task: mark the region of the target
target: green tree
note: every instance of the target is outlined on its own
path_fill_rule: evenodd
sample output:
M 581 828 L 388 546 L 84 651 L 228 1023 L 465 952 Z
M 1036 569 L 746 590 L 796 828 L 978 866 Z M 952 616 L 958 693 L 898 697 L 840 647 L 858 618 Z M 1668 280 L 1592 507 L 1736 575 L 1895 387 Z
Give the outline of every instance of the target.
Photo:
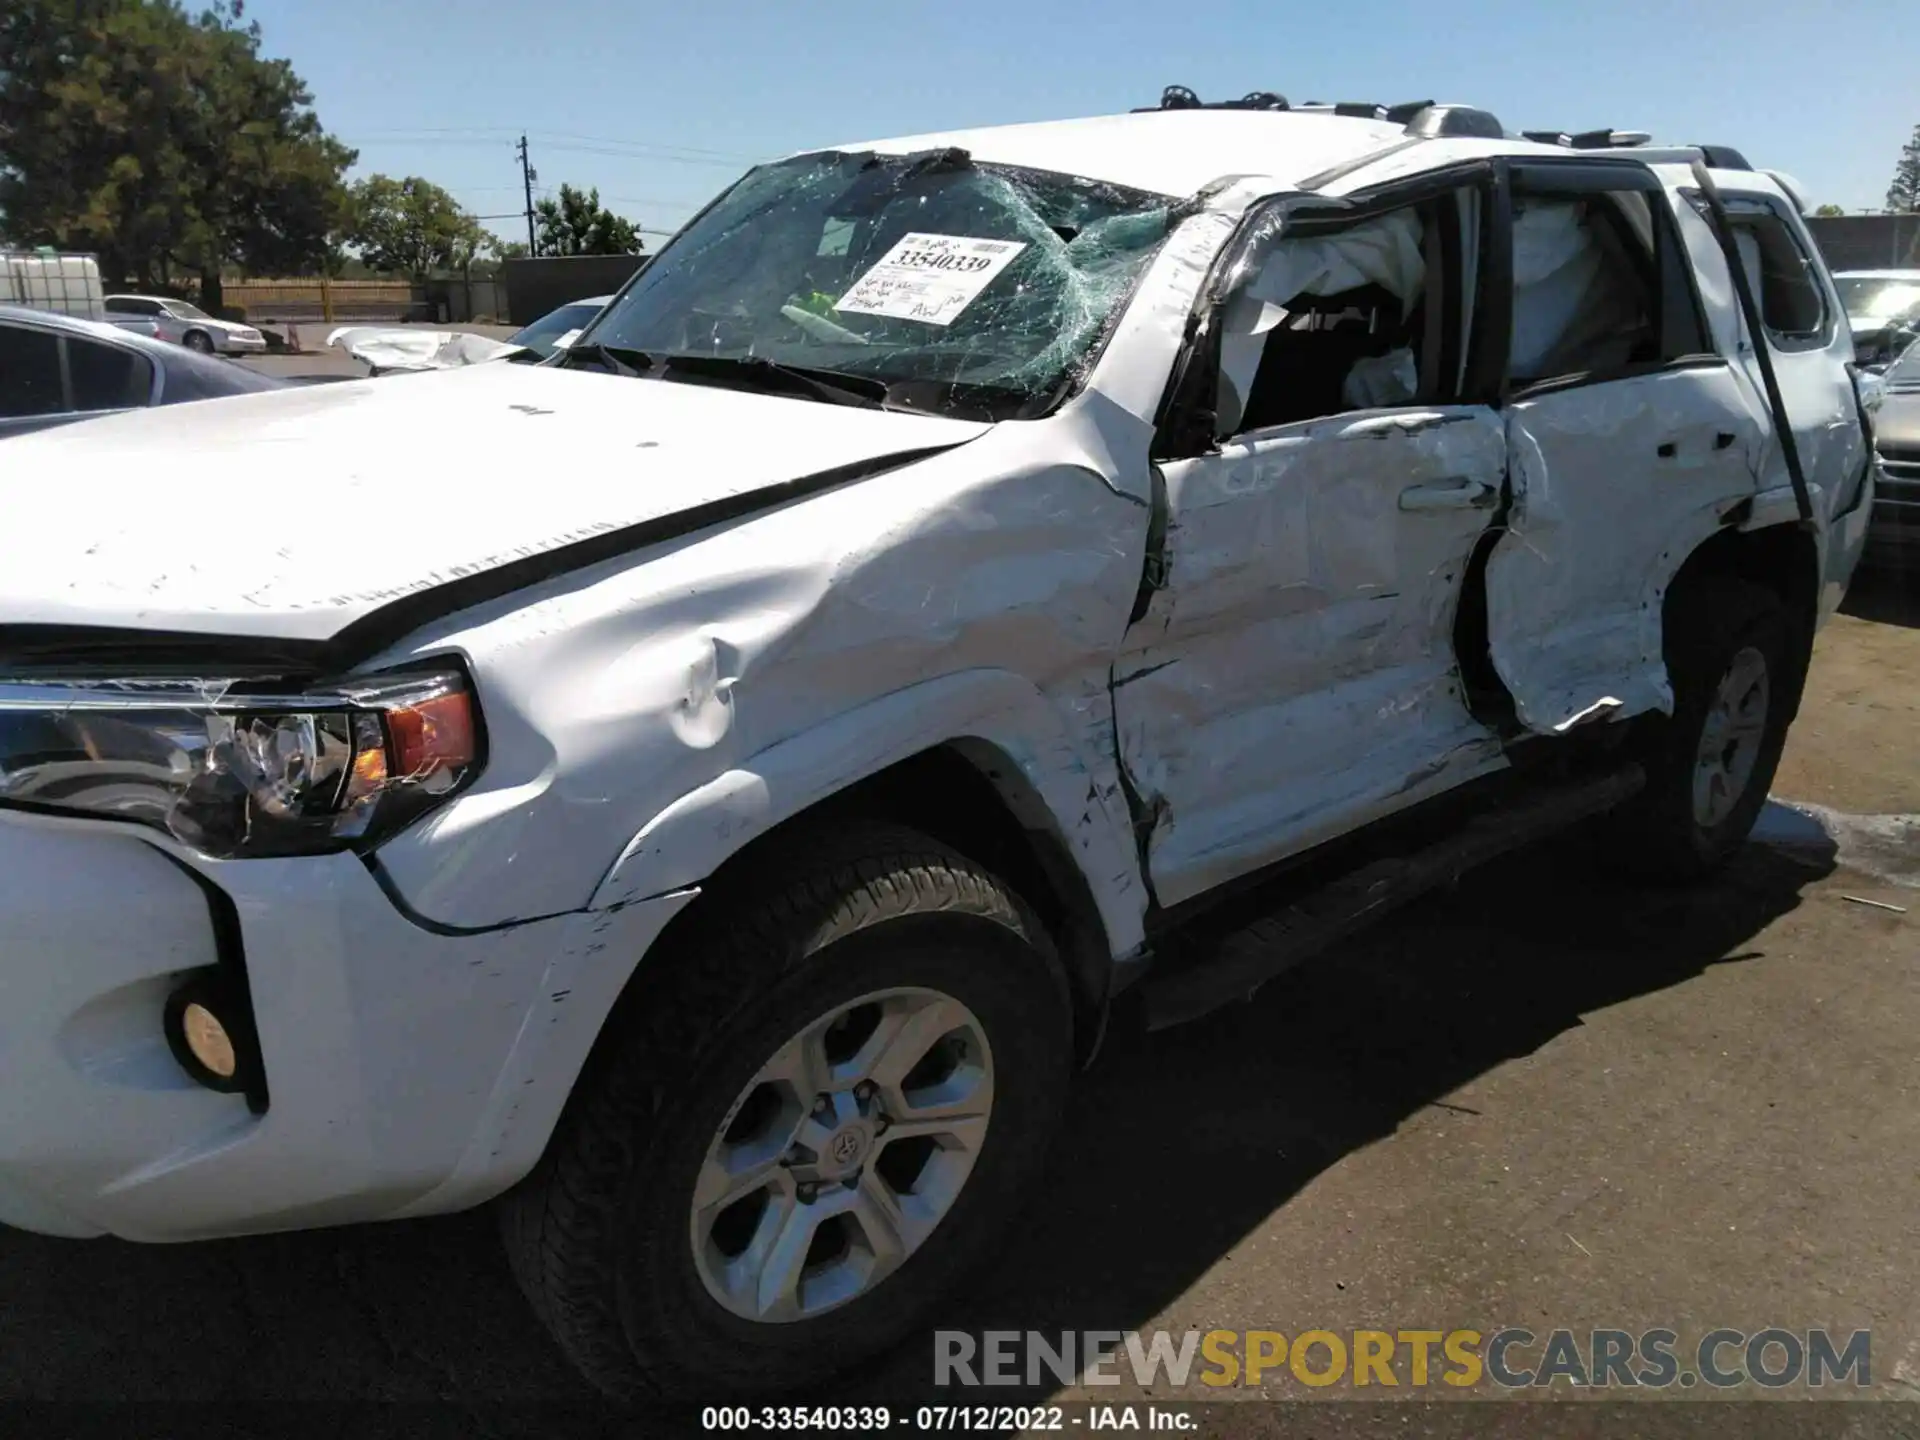
M 562 183 L 557 199 L 542 199 L 535 207 L 540 255 L 643 254 L 644 244 L 635 224 L 601 206 L 597 187 L 584 192 Z
M 288 63 L 261 55 L 259 26 L 244 21 L 243 0 L 220 0 L 193 16 L 176 0 L 7 0 L 0 8 L 0 206 L 12 241 L 97 252 L 111 281 L 167 285 L 183 274 L 199 276 L 202 304 L 218 308 L 222 268 L 300 269 L 321 263 L 345 210 L 343 175 L 356 153 L 327 135 L 311 108 L 311 94 Z
M 1886 200 L 1886 209 L 1898 213 L 1920 213 L 1920 125 L 1916 125 L 1912 136 L 1903 148 Z
M 374 270 L 402 273 L 419 280 L 437 269 L 463 269 L 486 254 L 495 239 L 442 188 L 415 175 L 399 179 L 377 173 L 351 186 L 352 216 L 346 243 Z
M 1814 210 L 1813 214 L 1818 217 L 1840 217 L 1845 215 L 1844 207 L 1834 204 L 1829 203 L 1821 205 Z

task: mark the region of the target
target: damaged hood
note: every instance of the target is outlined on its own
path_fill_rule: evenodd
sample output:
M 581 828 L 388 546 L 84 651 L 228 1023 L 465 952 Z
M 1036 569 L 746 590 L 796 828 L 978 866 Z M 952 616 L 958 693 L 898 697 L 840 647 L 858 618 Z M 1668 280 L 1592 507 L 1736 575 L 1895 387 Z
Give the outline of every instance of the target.
M 550 573 L 663 539 L 755 505 L 780 503 L 812 476 L 827 484 L 970 440 L 987 424 L 834 405 L 686 383 L 516 365 L 484 364 L 395 380 L 361 380 L 133 412 L 7 441 L 6 523 L 0 526 L 0 625 L 74 625 L 323 641 L 383 606 L 460 582 L 460 604 L 474 603 L 475 577 L 497 573 L 502 592 L 529 582 L 528 565 Z
M 330 332 L 326 343 L 369 365 L 377 373 L 450 369 L 497 360 L 523 352 L 523 347 L 464 332 L 426 331 L 379 327 L 345 327 Z

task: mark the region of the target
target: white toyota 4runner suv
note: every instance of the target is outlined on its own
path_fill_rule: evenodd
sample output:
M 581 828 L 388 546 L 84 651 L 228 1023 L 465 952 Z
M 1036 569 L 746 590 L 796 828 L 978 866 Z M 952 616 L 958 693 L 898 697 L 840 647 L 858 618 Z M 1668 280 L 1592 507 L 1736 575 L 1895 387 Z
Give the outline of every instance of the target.
M 562 357 L 134 413 L 7 444 L 0 554 L 0 1220 L 49 1234 L 171 1241 L 448 1212 L 499 1198 L 514 1270 L 566 1354 L 607 1391 L 741 1394 L 849 1364 L 908 1333 L 982 1260 L 1040 1169 L 1069 1084 L 1119 1000 L 1160 1026 L 1235 1000 L 1369 917 L 1499 851 L 1590 816 L 1606 853 L 1657 877 L 1703 876 L 1745 840 L 1796 710 L 1814 633 L 1841 596 L 1861 546 L 1875 478 L 1847 323 L 1788 184 L 1719 148 L 1657 148 L 1640 135 L 1511 135 L 1487 112 L 1456 106 L 1205 105 L 1181 89 L 1136 114 L 849 145 L 756 167 L 686 226 Z

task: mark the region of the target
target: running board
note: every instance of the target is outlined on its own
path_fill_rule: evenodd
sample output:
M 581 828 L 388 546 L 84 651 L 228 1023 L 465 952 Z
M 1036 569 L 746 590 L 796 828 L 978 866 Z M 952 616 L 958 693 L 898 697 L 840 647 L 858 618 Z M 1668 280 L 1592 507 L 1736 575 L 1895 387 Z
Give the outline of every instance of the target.
M 1223 1006 L 1250 998 L 1262 984 L 1432 889 L 1451 883 L 1484 863 L 1615 807 L 1642 789 L 1646 776 L 1638 764 L 1529 793 L 1523 798 L 1477 815 L 1460 829 L 1420 850 L 1375 861 L 1219 940 L 1211 953 L 1167 973 L 1150 974 L 1139 985 L 1148 1030 L 1161 1030 L 1202 1017 Z

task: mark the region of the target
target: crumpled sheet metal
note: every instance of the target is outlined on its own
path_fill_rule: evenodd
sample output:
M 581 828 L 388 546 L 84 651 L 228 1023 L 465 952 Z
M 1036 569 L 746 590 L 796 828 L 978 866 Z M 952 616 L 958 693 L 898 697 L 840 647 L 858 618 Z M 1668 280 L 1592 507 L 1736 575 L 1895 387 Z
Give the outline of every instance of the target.
M 1489 517 L 1483 507 L 1411 514 L 1402 509 L 1402 492 L 1416 485 L 1499 484 L 1505 454 L 1501 421 L 1489 412 L 1439 408 L 1391 415 L 1330 417 L 1258 440 L 1229 442 L 1222 453 L 1165 466 L 1172 515 L 1167 586 L 1154 596 L 1114 677 L 1122 762 L 1153 824 L 1150 849 L 1155 894 L 1165 906 L 1503 761 L 1498 740 L 1468 712 L 1455 675 L 1450 631 L 1465 562 Z
M 660 546 L 643 565 L 627 557 L 517 593 L 427 627 L 375 664 L 455 650 L 466 656 L 485 687 L 493 760 L 476 786 L 381 849 L 381 866 L 418 912 L 466 927 L 647 897 L 697 882 L 753 836 L 880 767 L 963 735 L 992 748 L 1045 803 L 1052 827 L 1086 874 L 1116 954 L 1139 947 L 1146 901 L 1114 752 L 1107 660 L 1124 631 L 1142 567 L 1147 511 L 1078 459 L 1107 447 L 1145 448 L 1141 422 L 1104 405 L 1093 415 L 995 427 L 973 442 L 900 471 Z M 1121 438 L 1097 441 L 1080 430 L 1119 425 Z
M 1754 495 L 1753 473 L 1765 432 L 1756 413 L 1738 418 L 1751 397 L 1733 370 L 1664 372 L 1522 400 L 1508 411 L 1508 457 L 1511 494 L 1508 529 L 1491 555 L 1486 578 L 1491 653 L 1495 668 L 1513 696 L 1521 724 L 1540 734 L 1564 733 L 1580 724 L 1672 709 L 1673 695 L 1662 655 L 1662 597 L 1675 572 L 1699 543 L 1720 528 L 1726 507 Z M 1656 436 L 1673 436 L 1674 452 L 1628 505 L 1620 502 L 1620 475 Z M 1745 443 L 1721 448 L 1716 436 L 1728 425 Z
M 379 373 L 444 370 L 495 361 L 520 352 L 525 348 L 466 332 L 428 331 L 381 327 L 342 327 L 328 333 L 327 346 L 341 348 Z

